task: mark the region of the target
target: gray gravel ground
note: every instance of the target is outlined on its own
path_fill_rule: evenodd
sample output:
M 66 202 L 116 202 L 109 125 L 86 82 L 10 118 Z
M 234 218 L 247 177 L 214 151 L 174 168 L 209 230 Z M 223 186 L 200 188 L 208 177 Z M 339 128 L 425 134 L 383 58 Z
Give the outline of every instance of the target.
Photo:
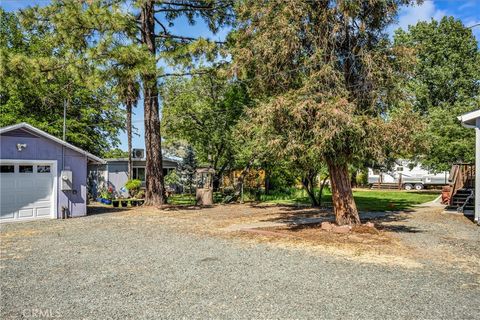
M 2 240 L 1 281 L 1 319 L 39 318 L 82 319 L 201 319 L 205 318 L 228 319 L 480 319 L 480 274 L 465 273 L 454 268 L 444 269 L 426 268 L 414 269 L 358 263 L 329 256 L 259 244 L 253 245 L 236 241 L 182 234 L 152 219 L 131 219 L 118 217 L 113 213 L 76 219 L 1 225 Z

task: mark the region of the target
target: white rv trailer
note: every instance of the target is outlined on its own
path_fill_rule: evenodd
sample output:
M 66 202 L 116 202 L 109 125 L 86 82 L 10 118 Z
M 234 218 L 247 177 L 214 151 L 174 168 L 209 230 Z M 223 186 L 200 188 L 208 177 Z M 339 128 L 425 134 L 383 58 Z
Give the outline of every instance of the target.
M 397 160 L 390 171 L 382 171 L 369 168 L 368 171 L 368 182 L 370 185 L 377 184 L 387 184 L 391 185 L 395 184 L 399 185 L 406 190 L 421 190 L 430 186 L 436 186 L 447 185 L 448 183 L 449 172 L 444 172 L 434 173 L 422 168 L 420 164 L 415 164 L 406 160 Z

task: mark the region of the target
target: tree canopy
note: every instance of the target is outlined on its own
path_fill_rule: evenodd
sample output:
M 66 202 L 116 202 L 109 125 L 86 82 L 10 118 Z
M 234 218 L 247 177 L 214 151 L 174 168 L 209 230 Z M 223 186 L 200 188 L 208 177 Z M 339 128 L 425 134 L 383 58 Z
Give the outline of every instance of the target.
M 474 132 L 463 128 L 456 118 L 460 115 L 480 108 L 480 53 L 477 42 L 470 28 L 465 27 L 460 20 L 450 17 L 444 17 L 439 21 L 421 22 L 409 27 L 408 31 L 398 30 L 395 35 L 395 45 L 399 48 L 405 48 L 411 51 L 415 58 L 412 75 L 405 85 L 405 89 L 408 93 L 415 108 L 423 115 L 423 119 L 427 124 L 426 130 L 420 134 L 424 140 L 428 142 L 424 157 L 419 157 L 422 164 L 438 171 L 448 170 L 454 162 L 472 162 L 474 158 Z
M 217 180 L 227 168 L 232 169 L 235 164 L 235 143 L 237 139 L 234 129 L 239 120 L 243 117 L 248 100 L 244 86 L 234 81 L 230 81 L 212 71 L 206 74 L 184 79 L 172 79 L 166 83 L 162 91 L 163 107 L 163 129 L 166 140 L 184 140 L 195 149 L 198 160 L 212 167 L 216 172 Z
M 65 44 L 58 37 L 55 30 L 42 25 L 34 25 L 27 14 L 8 13 L 0 9 L 0 63 L 0 114 L 0 126 L 11 125 L 22 121 L 27 122 L 51 134 L 61 138 L 63 125 L 63 109 L 67 103 L 66 140 L 77 146 L 101 156 L 113 146 L 118 144 L 118 133 L 122 126 L 123 111 L 119 108 L 112 92 L 112 86 L 107 82 L 101 80 L 94 66 L 82 63 L 82 56 L 67 49 Z

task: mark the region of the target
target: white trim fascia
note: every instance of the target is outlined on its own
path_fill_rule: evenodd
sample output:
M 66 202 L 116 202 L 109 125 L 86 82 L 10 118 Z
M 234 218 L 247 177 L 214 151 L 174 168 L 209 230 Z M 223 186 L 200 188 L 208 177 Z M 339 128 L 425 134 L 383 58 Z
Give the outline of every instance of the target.
M 463 125 L 468 128 L 474 128 L 476 127 L 475 124 L 471 124 L 467 123 L 478 118 L 480 118 L 480 110 L 476 110 L 459 116 L 458 115 L 457 119 L 462 122 Z

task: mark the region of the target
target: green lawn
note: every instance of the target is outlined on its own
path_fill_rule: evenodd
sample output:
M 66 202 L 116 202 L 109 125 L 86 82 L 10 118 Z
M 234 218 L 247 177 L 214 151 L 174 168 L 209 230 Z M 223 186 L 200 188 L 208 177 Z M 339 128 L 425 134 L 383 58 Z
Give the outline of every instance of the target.
M 358 209 L 364 211 L 379 211 L 406 210 L 417 204 L 419 204 L 434 200 L 439 194 L 439 192 L 431 191 L 422 191 L 418 192 L 414 191 L 378 190 L 359 189 L 354 191 L 354 196 Z M 285 192 L 276 192 L 266 195 L 260 195 L 260 202 L 275 204 L 309 204 L 309 200 L 307 194 L 302 189 L 292 189 Z M 195 199 L 193 195 L 174 195 L 169 198 L 169 203 L 181 205 L 190 205 L 195 203 Z M 328 189 L 322 197 L 323 203 L 331 205 L 331 195 Z M 247 193 L 244 198 L 247 201 L 252 201 L 255 199 Z M 221 202 L 221 195 L 215 194 L 215 203 Z
M 357 189 L 359 190 L 354 190 L 354 196 L 358 209 L 364 211 L 379 211 L 402 210 L 410 208 L 414 205 L 423 203 L 434 200 L 439 194 L 439 192 L 431 191 L 420 191 L 422 192 L 410 191 L 380 190 Z M 262 202 L 281 204 L 290 204 L 309 203 L 308 195 L 302 190 L 297 191 L 283 198 L 279 194 L 269 195 L 262 195 Z M 331 204 L 332 199 L 329 190 L 327 190 L 322 197 L 322 202 L 325 203 Z

